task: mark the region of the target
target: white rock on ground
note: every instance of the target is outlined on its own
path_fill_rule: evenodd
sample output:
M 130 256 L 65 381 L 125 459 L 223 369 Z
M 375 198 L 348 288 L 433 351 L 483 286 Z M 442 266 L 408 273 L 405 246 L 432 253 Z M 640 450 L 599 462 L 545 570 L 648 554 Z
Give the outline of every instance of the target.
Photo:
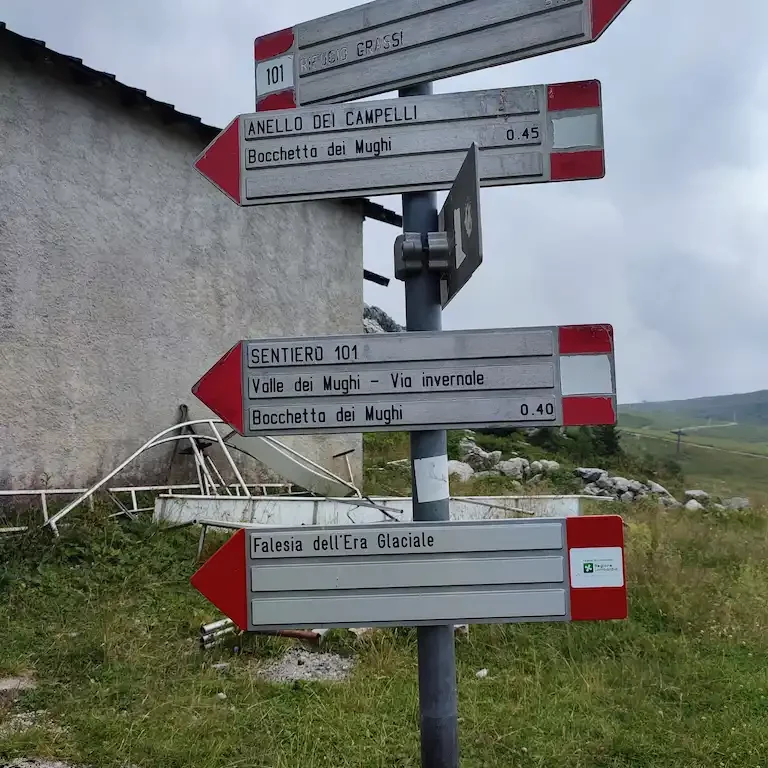
M 630 481 L 622 477 L 619 476 L 611 478 L 611 482 L 616 491 L 620 495 L 625 493 L 630 490 Z
M 575 474 L 583 479 L 587 483 L 593 483 L 603 476 L 608 474 L 607 471 L 599 468 L 587 468 L 579 467 L 574 470 Z
M 458 477 L 461 482 L 465 482 L 472 478 L 475 473 L 473 468 L 468 463 L 453 460 L 448 462 L 448 470 L 449 476 L 454 475 Z
M 750 507 L 750 503 L 749 499 L 741 497 L 735 497 L 729 499 L 723 500 L 723 504 L 727 509 L 732 510 L 741 510 L 746 509 Z
M 542 471 L 546 474 L 551 474 L 560 470 L 560 465 L 558 462 L 551 460 L 540 460 Z
M 542 462 L 538 460 L 535 460 L 531 462 L 530 461 L 529 470 L 531 474 L 538 474 L 543 472 Z
M 499 462 L 495 468 L 505 475 L 520 480 L 530 471 L 530 464 L 525 458 L 515 458 L 505 461 Z
M 691 499 L 684 505 L 686 510 L 694 512 L 703 510 L 704 506 L 700 502 L 695 499 Z
M 485 471 L 493 469 L 499 464 L 502 455 L 500 451 L 486 452 L 476 445 L 473 450 L 462 456 L 463 462 L 470 465 L 476 471 Z
M 686 490 L 685 495 L 686 499 L 692 499 L 703 503 L 709 499 L 709 494 L 702 490 Z
M 650 492 L 657 495 L 668 496 L 672 497 L 668 490 L 659 484 L 653 481 L 649 481 L 648 485 Z

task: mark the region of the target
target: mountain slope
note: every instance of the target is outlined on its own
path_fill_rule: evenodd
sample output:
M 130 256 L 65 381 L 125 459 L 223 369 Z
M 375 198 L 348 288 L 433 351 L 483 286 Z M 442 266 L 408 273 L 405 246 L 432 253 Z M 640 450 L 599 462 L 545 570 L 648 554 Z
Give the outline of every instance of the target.
M 768 390 L 761 390 L 756 392 L 660 402 L 647 402 L 621 405 L 619 409 L 621 414 L 673 414 L 690 417 L 693 422 L 699 421 L 705 423 L 710 419 L 714 422 L 727 422 L 736 421 L 740 424 L 768 426 Z

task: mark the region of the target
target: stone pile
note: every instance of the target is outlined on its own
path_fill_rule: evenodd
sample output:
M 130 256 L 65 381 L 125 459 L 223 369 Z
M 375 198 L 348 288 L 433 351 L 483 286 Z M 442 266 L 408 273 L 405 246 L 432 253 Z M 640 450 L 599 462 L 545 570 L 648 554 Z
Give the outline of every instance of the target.
M 608 498 L 628 503 L 645 498 L 655 498 L 664 506 L 670 508 L 684 507 L 690 511 L 699 511 L 709 508 L 721 511 L 747 509 L 750 505 L 749 500 L 744 498 L 733 498 L 724 500 L 720 503 L 713 500 L 707 492 L 695 489 L 685 491 L 685 502 L 680 502 L 663 486 L 653 481 L 642 482 L 611 475 L 605 469 L 578 467 L 573 472 L 586 483 L 582 493 L 586 495 Z
M 474 433 L 468 430 L 465 437 L 460 441 L 459 450 L 461 457 L 461 461 L 448 461 L 449 474 L 457 476 L 463 483 L 474 477 L 481 478 L 496 476 L 505 476 L 521 483 L 525 481 L 536 482 L 560 469 L 560 465 L 557 461 L 541 460 L 530 461 L 514 453 L 510 455 L 510 459 L 503 460 L 501 451 L 486 452 L 476 444 L 473 438 Z

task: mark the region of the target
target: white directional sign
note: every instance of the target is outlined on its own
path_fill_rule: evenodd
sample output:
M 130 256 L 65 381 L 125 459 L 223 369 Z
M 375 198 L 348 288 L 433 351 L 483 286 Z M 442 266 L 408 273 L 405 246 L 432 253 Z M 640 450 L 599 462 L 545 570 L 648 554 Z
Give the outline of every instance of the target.
M 472 142 L 478 145 L 480 185 L 495 186 L 603 178 L 604 174 L 603 129 L 600 82 L 588 81 L 395 99 L 241 115 L 225 128 L 196 160 L 196 169 L 242 206 L 450 189 Z
M 604 325 L 442 332 L 405 333 L 331 337 L 243 340 L 218 361 L 193 388 L 193 394 L 244 436 L 408 430 L 490 426 L 542 426 L 612 424 L 616 422 L 615 384 L 612 327 Z
M 309 627 L 389 626 L 463 622 L 494 623 L 624 619 L 627 615 L 623 523 L 619 515 L 546 520 L 516 519 L 468 522 L 396 523 L 345 526 L 265 527 L 240 529 L 192 578 L 192 584 L 242 628 L 249 631 Z
M 577 46 L 596 40 L 628 4 L 630 0 L 417 0 L 377 0 L 255 39 L 256 110 L 260 111 L 348 101 L 394 90 L 415 83 L 431 81 Z

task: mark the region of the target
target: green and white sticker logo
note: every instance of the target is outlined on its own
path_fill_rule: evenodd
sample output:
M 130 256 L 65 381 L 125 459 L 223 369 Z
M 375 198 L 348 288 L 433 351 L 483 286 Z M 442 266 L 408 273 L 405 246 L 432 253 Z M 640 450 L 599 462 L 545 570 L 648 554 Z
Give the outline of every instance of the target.
M 624 586 L 623 561 L 623 552 L 621 547 L 592 547 L 590 548 L 574 548 L 570 550 L 570 575 L 572 587 L 581 588 L 618 587 Z

